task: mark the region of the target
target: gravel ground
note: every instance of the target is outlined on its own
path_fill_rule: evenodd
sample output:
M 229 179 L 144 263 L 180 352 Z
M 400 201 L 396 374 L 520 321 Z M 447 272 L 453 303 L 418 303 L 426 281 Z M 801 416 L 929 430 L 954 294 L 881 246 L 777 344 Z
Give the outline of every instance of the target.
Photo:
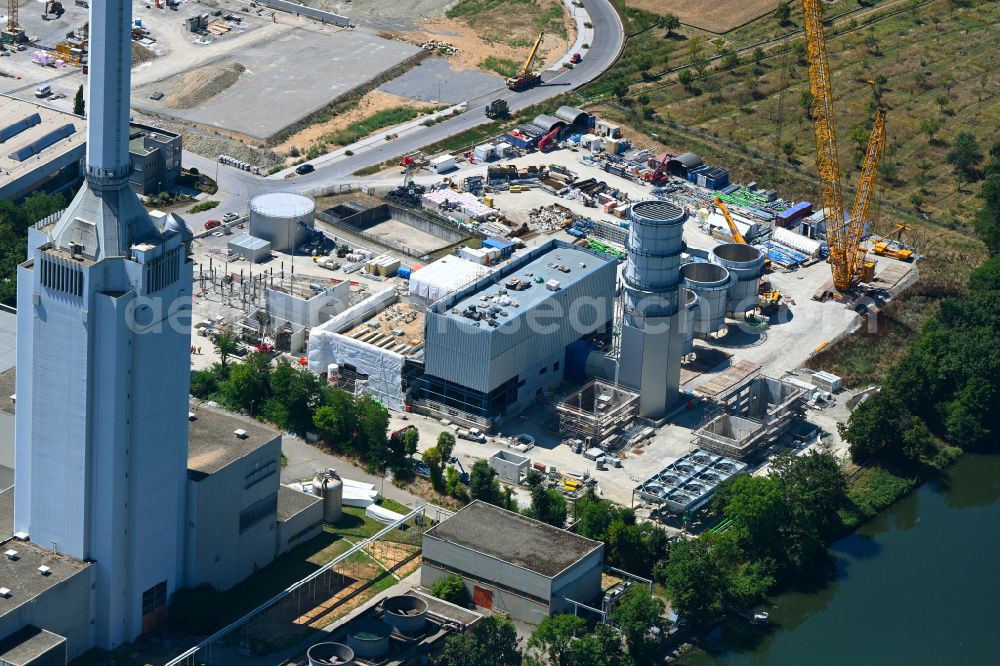
M 220 135 L 213 134 L 177 123 L 162 120 L 161 118 L 147 117 L 136 114 L 136 121 L 152 124 L 161 128 L 181 134 L 184 150 L 215 160 L 220 155 L 227 155 L 265 169 L 284 163 L 284 156 L 269 150 L 256 148 L 239 141 Z

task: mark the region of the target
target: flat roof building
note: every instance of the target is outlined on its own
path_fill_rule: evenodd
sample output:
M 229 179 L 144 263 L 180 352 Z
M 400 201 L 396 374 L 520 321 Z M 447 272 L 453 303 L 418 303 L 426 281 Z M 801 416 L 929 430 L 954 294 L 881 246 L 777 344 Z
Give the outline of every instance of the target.
M 567 347 L 580 338 L 606 329 L 613 316 L 616 281 L 616 261 L 608 256 L 559 241 L 551 241 L 512 260 L 509 264 L 436 302 L 428 309 L 424 382 L 419 400 L 487 419 L 495 419 L 521 409 L 562 382 Z
M 429 587 L 437 580 L 449 574 L 457 575 L 465 582 L 477 606 L 509 613 L 513 619 L 534 624 L 555 613 L 572 612 L 575 602 L 591 605 L 601 594 L 604 544 L 477 500 L 426 532 L 423 537 L 422 586 Z

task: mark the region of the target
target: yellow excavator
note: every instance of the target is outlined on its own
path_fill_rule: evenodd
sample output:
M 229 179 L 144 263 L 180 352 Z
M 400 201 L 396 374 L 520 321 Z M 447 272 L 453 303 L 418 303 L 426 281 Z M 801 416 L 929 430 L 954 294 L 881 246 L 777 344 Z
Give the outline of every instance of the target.
M 913 229 L 903 224 L 897 224 L 893 231 L 883 238 L 875 242 L 873 246 L 873 250 L 874 254 L 891 258 L 901 261 L 907 262 L 913 260 L 913 251 L 902 246 L 901 240 L 901 234 L 905 231 L 910 231 Z M 890 237 L 897 235 L 895 241 Z
M 513 91 L 522 91 L 541 83 L 541 74 L 531 68 L 545 33 L 540 33 L 522 68 L 516 77 L 508 78 L 506 82 L 507 87 Z

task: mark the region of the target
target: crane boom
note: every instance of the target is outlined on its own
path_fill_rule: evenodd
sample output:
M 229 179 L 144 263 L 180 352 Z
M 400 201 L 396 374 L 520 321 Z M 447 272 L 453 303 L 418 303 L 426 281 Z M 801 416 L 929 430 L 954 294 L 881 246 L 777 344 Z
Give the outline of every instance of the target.
M 720 209 L 729 227 L 733 240 L 737 243 L 742 244 L 746 244 L 746 241 L 736 225 L 730 213 L 722 200 L 718 197 L 715 198 L 715 203 Z
M 544 36 L 544 32 L 540 32 L 522 68 L 516 77 L 508 78 L 506 82 L 508 88 L 517 91 L 523 90 L 541 82 L 541 75 L 531 69 L 534 60 Z
M 849 257 L 852 276 L 859 274 L 861 264 L 864 260 L 864 252 L 859 249 L 868 221 L 869 208 L 875 189 L 878 169 L 885 147 L 885 109 L 880 107 L 877 111 L 876 116 L 868 142 L 851 215 L 848 224 L 846 237 L 847 247 L 853 249 Z
M 821 0 L 802 0 L 804 16 L 804 28 L 807 42 L 808 72 L 813 103 L 812 108 L 817 156 L 817 168 L 821 182 L 823 206 L 826 210 L 826 231 L 835 288 L 843 292 L 850 288 L 853 276 L 851 270 L 856 248 L 849 245 L 847 230 L 844 223 L 844 206 L 834 121 L 834 111 L 829 60 L 825 40 Z
M 538 37 L 525 62 L 520 73 L 521 78 L 527 76 L 531 70 L 531 66 L 539 48 L 545 32 L 541 32 Z

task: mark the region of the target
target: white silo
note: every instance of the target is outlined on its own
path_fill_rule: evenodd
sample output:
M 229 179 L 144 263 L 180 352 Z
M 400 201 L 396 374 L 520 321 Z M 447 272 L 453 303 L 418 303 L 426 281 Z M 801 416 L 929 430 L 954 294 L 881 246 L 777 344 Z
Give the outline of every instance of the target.
M 323 522 L 331 524 L 338 522 L 342 516 L 343 510 L 343 482 L 334 469 L 329 469 L 324 472 L 317 472 L 313 480 L 313 492 L 318 496 L 323 498 Z
M 679 401 L 680 365 L 684 346 L 686 309 L 679 311 L 678 302 L 680 291 L 680 257 L 683 247 L 683 228 L 687 215 L 686 211 L 674 203 L 663 201 L 644 201 L 633 204 L 629 210 L 630 223 L 627 262 L 624 273 L 624 309 L 619 360 L 619 382 L 640 392 L 639 414 L 644 417 L 660 418 Z
M 249 204 L 249 235 L 269 241 L 273 250 L 281 252 L 292 252 L 311 237 L 314 226 L 315 204 L 311 198 L 299 194 L 284 192 L 273 192 L 258 195 L 252 198 Z

